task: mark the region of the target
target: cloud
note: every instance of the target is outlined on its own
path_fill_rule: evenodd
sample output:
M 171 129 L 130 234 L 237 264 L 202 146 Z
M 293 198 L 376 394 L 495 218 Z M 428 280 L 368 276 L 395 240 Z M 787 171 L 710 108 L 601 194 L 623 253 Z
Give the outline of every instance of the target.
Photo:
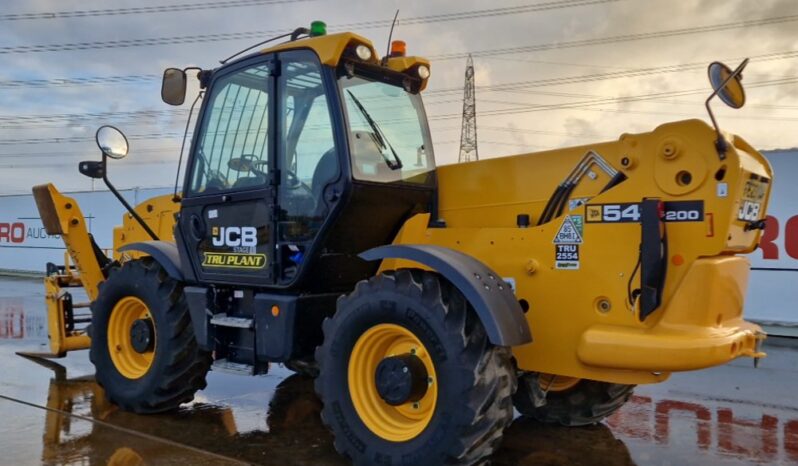
M 703 68 L 690 71 L 497 92 L 484 89 L 497 84 L 585 75 L 657 66 L 706 62 L 798 50 L 798 40 L 793 32 L 798 21 L 765 26 L 525 53 L 475 57 L 480 153 L 481 157 L 587 143 L 586 132 L 601 140 L 612 140 L 625 131 L 646 131 L 668 120 L 705 116 L 702 93 L 679 97 L 497 115 L 490 111 L 560 105 L 605 97 L 637 96 L 657 92 L 709 88 Z M 793 0 L 748 1 L 744 0 L 652 0 L 610 2 L 531 13 L 422 24 L 399 24 L 393 36 L 407 41 L 409 53 L 431 56 L 671 30 L 798 14 Z M 399 7 L 400 19 L 519 5 L 508 0 L 487 4 L 480 0 L 338 1 L 318 0 L 288 4 L 161 14 L 127 15 L 59 20 L 17 21 L 0 23 L 0 45 L 9 47 L 170 37 L 201 37 L 206 34 L 289 29 L 323 18 L 333 33 L 338 25 L 390 19 Z M 0 123 L 0 141 L 14 139 L 47 139 L 80 135 L 90 137 L 101 123 L 115 124 L 129 134 L 183 133 L 188 104 L 177 113 L 160 101 L 158 81 L 129 84 L 65 87 L 0 89 L 0 116 L 152 111 L 166 112 L 145 117 L 75 118 L 24 125 Z M 217 66 L 218 60 L 257 41 L 245 39 L 185 44 L 0 55 L 0 80 L 133 75 L 159 75 L 166 66 Z M 53 180 L 63 189 L 84 189 L 91 183 L 76 172 L 77 161 L 96 157 L 97 150 L 90 141 L 82 143 L 0 145 L 0 194 L 28 191 L 31 185 Z M 749 107 L 736 111 L 716 109 L 724 129 L 739 133 L 759 148 L 798 146 L 798 132 L 793 131 L 796 116 L 796 83 L 748 89 Z M 465 59 L 435 60 L 426 100 L 439 163 L 451 163 L 457 160 L 462 93 L 434 94 L 436 90 L 461 88 Z M 112 167 L 119 186 L 169 186 L 174 180 L 180 137 L 132 141 L 130 158 Z M 93 1 L 5 0 L 4 13 L 16 13 L 141 6 L 140 0 Z M 796 76 L 796 58 L 752 61 L 745 75 L 745 83 Z M 380 53 L 385 47 L 387 28 L 357 27 L 354 32 L 372 38 Z M 30 153 L 45 154 L 25 159 L 17 156 Z

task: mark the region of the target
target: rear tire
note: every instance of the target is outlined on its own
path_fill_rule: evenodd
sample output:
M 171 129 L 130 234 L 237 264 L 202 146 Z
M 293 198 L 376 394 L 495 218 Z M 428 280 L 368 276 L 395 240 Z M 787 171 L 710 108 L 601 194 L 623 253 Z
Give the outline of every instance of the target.
M 512 395 L 517 385 L 509 348 L 495 346 L 490 343 L 480 320 L 457 289 L 430 272 L 401 270 L 385 273 L 359 283 L 351 294 L 339 299 L 336 315 L 324 322 L 324 343 L 315 353 L 321 370 L 314 386 L 324 404 L 322 420 L 334 433 L 336 451 L 350 458 L 356 465 L 389 464 L 437 465 L 448 464 L 476 464 L 496 450 L 504 429 L 513 419 Z M 397 341 L 411 341 L 413 349 L 400 351 L 403 357 L 424 359 L 429 374 L 427 391 L 418 402 L 390 405 L 378 393 L 378 387 L 369 398 L 369 384 L 376 386 L 376 372 L 350 370 L 351 367 L 373 367 L 373 360 L 385 361 L 395 356 L 391 352 L 405 344 Z M 382 414 L 375 417 L 366 410 L 356 408 L 354 399 Z M 370 351 L 359 349 L 373 338 L 378 338 Z M 429 402 L 432 389 L 436 400 Z M 410 372 L 416 375 L 417 365 Z M 392 419 L 383 424 L 380 419 Z
M 539 384 L 538 373 L 525 373 L 519 377 L 518 389 L 513 398 L 514 406 L 521 414 L 535 419 L 541 422 L 566 426 L 581 426 L 595 424 L 601 421 L 615 412 L 631 397 L 635 386 L 631 385 L 618 384 L 582 379 L 571 387 L 560 391 L 549 391 L 546 395 L 546 404 L 536 407 L 534 401 L 533 384 Z
M 139 413 L 158 413 L 176 408 L 182 403 L 192 401 L 195 393 L 206 386 L 205 378 L 211 362 L 210 353 L 200 350 L 196 341 L 181 284 L 168 276 L 164 269 L 150 257 L 126 262 L 120 269 L 112 270 L 108 279 L 100 285 L 99 297 L 91 304 L 92 316 L 90 358 L 96 369 L 96 380 L 104 388 L 107 398 L 122 409 Z M 143 321 L 149 326 L 150 345 L 143 351 L 140 342 L 137 350 L 130 334 L 131 318 L 137 326 Z

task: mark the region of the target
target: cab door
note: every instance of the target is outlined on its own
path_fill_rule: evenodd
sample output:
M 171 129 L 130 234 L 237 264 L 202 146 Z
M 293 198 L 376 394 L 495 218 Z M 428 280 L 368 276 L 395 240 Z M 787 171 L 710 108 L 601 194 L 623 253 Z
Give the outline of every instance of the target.
M 274 136 L 277 124 L 275 114 L 276 77 L 279 65 L 273 54 L 246 60 L 220 71 L 213 77 L 192 143 L 192 155 L 186 178 L 178 230 L 196 276 L 202 282 L 225 284 L 262 286 L 274 283 L 276 267 L 273 255 L 275 240 L 275 205 L 277 193 L 276 140 Z

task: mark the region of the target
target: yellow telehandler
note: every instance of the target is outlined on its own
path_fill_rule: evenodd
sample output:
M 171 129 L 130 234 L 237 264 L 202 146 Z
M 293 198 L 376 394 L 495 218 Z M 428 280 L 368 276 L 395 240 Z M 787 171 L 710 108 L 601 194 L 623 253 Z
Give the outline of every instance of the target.
M 740 137 L 695 119 L 665 124 L 648 133 L 624 134 L 616 141 L 438 167 L 421 97 L 431 73 L 428 60 L 406 55 L 400 40 L 381 59 L 370 41 L 354 33 L 326 34 L 323 22 L 308 28 L 298 28 L 286 42 L 198 72 L 201 104 L 193 134 L 181 194 L 150 199 L 129 209 L 114 234 L 113 257 L 106 257 L 87 232 L 78 204 L 51 185 L 36 186 L 34 193 L 47 233 L 63 235 L 70 261 L 47 276 L 51 344 L 54 355 L 89 347 L 97 378 L 112 403 L 138 413 L 164 412 L 192 399 L 210 368 L 253 374 L 265 373 L 273 362 L 316 376 L 315 387 L 324 405 L 322 417 L 334 434 L 336 449 L 357 464 L 475 464 L 495 450 L 516 408 L 523 414 L 547 422 L 576 426 L 598 422 L 621 407 L 637 384 L 663 382 L 672 372 L 714 367 L 742 356 L 760 358 L 763 331 L 742 317 L 750 264 L 743 255 L 758 246 L 774 173 L 764 157 Z M 80 163 L 80 172 L 108 183 L 107 160 L 126 156 L 129 144 L 121 132 L 105 125 L 96 133 L 103 160 Z M 715 62 L 708 68 L 714 96 L 735 108 L 745 103 L 740 71 Z M 165 71 L 161 98 L 170 105 L 184 104 L 189 69 L 171 69 Z M 90 298 L 90 315 L 77 318 L 67 286 L 83 286 Z

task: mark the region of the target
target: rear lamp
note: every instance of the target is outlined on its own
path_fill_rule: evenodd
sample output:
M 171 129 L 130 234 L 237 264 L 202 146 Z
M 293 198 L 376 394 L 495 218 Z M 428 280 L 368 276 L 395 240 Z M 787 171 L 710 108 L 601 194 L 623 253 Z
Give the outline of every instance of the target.
M 406 43 L 400 40 L 396 40 L 391 42 L 390 57 L 400 57 L 406 55 Z
M 419 65 L 417 68 L 417 73 L 419 77 L 423 80 L 426 80 L 430 75 L 430 70 L 428 66 L 424 65 Z
M 370 60 L 372 56 L 372 52 L 370 48 L 365 45 L 361 44 L 355 48 L 355 52 L 359 59 L 366 61 Z

